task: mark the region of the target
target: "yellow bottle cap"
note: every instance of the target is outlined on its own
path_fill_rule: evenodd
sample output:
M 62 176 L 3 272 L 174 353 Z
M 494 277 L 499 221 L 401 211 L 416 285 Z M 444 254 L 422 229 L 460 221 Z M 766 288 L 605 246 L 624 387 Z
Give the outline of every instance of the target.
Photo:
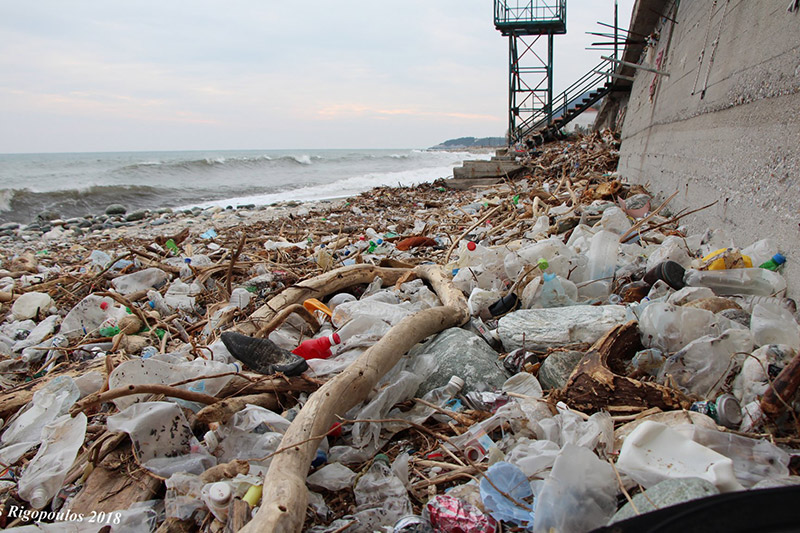
M 315 298 L 309 298 L 303 302 L 303 305 L 309 312 L 320 311 L 327 315 L 328 317 L 332 317 L 332 311 L 322 302 Z

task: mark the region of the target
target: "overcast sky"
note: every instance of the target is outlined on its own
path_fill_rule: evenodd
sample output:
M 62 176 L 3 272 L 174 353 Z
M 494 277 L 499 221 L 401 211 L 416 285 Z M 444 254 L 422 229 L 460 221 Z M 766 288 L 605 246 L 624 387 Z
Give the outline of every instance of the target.
M 458 136 L 503 136 L 507 127 L 508 41 L 494 29 L 492 0 L 434 0 L 324 1 L 232 0 L 224 3 L 207 0 L 137 0 L 36 0 L 0 2 L 0 153 L 153 150 L 337 148 L 422 148 Z M 568 34 L 555 37 L 555 90 L 563 89 L 599 62 L 601 52 L 583 49 L 599 37 L 586 35 L 585 31 L 609 31 L 595 22 L 613 23 L 614 0 L 568 0 Z M 633 0 L 620 0 L 620 24 L 627 28 Z

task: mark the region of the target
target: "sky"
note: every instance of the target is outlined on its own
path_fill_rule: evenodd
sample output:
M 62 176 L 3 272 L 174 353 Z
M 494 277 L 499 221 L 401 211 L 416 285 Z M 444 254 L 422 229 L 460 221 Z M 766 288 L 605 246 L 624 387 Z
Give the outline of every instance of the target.
M 424 148 L 458 136 L 504 136 L 507 126 L 508 78 L 508 41 L 493 26 L 492 0 L 382 0 L 375 2 L 306 0 L 294 2 L 271 0 L 168 0 L 69 0 L 0 2 L 0 153 L 321 148 Z M 598 63 L 603 51 L 584 49 L 599 38 L 584 32 L 607 32 L 596 21 L 613 23 L 614 0 L 568 0 L 567 34 L 554 37 L 554 88 L 557 94 Z M 619 0 L 620 26 L 628 27 L 633 0 Z

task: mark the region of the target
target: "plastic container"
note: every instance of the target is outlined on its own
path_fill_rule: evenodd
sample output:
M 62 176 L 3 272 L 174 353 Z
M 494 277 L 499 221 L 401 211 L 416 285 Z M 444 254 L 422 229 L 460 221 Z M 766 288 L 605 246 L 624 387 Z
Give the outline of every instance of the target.
M 66 413 L 69 409 L 80 397 L 80 390 L 70 376 L 58 376 L 34 393 L 33 400 L 22 409 L 9 422 L 0 439 L 0 460 L 4 464 L 13 464 L 31 448 L 41 442 L 41 435 L 45 426 Z
M 723 248 L 710 253 L 703 257 L 702 261 L 706 266 L 707 270 L 721 270 L 739 268 L 752 268 L 753 264 L 750 257 L 742 254 L 740 250 L 736 248 Z
M 575 304 L 574 297 L 577 297 L 577 289 L 572 283 L 572 287 L 573 296 L 568 295 L 564 285 L 567 280 L 562 280 L 554 274 L 550 273 L 543 273 L 543 282 L 540 290 L 539 303 L 543 308 L 556 307 L 563 307 Z
M 64 415 L 46 426 L 42 434 L 42 443 L 36 455 L 27 466 L 18 482 L 19 495 L 30 503 L 34 509 L 43 509 L 61 488 L 68 471 L 71 467 L 84 441 L 87 424 L 87 416 L 82 412 L 74 417 Z
M 701 286 L 711 288 L 716 294 L 721 296 L 738 294 L 772 296 L 782 292 L 786 289 L 786 282 L 780 274 L 761 268 L 743 268 L 737 269 L 714 271 L 687 270 L 683 281 L 690 286 Z
M 214 483 L 203 486 L 202 497 L 208 508 L 217 519 L 224 523 L 228 520 L 228 507 L 233 498 L 233 490 L 230 484 L 223 481 Z
M 786 258 L 782 254 L 778 253 L 772 256 L 772 258 L 758 266 L 761 268 L 773 271 L 777 271 L 780 266 L 786 262 Z
M 112 280 L 111 283 L 115 290 L 121 294 L 126 295 L 139 291 L 153 289 L 163 286 L 168 280 L 168 276 L 163 270 L 153 267 L 117 277 Z
M 615 271 L 618 257 L 619 245 L 619 235 L 615 233 L 605 230 L 601 230 L 592 237 L 589 249 L 587 253 L 588 265 L 588 280 L 595 280 L 611 278 Z
M 681 265 L 673 261 L 666 261 L 656 265 L 645 273 L 643 280 L 647 283 L 652 286 L 659 280 L 663 281 L 672 288 L 676 290 L 682 289 L 686 285 L 684 278 L 686 271 Z
M 338 332 L 331 335 L 305 340 L 296 348 L 291 352 L 302 357 L 307 360 L 312 359 L 328 359 L 332 354 L 331 347 L 340 344 L 341 340 Z
M 623 443 L 616 466 L 621 471 L 648 488 L 665 479 L 674 478 L 699 477 L 713 483 L 722 493 L 745 489 L 738 481 L 734 473 L 732 460 L 694 441 L 664 424 L 646 420 L 630 433 Z

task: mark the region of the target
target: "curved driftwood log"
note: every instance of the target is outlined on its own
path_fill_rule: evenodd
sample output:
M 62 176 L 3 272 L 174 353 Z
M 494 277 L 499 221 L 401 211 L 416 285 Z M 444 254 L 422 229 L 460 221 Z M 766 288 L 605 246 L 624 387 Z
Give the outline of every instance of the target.
M 410 269 L 385 268 L 368 265 L 355 265 L 344 267 L 298 283 L 287 288 L 251 314 L 248 320 L 240 323 L 232 330 L 243 334 L 252 336 L 275 317 L 281 310 L 293 304 L 302 304 L 307 298 L 321 298 L 327 295 L 359 284 L 372 282 L 376 276 L 383 280 L 384 285 L 394 284 L 401 276 L 407 273 Z
M 663 410 L 688 409 L 692 402 L 680 391 L 652 382 L 644 382 L 624 376 L 624 360 L 631 359 L 640 346 L 638 328 L 635 321 L 615 327 L 598 340 L 573 371 L 565 387 L 555 393 L 557 401 L 563 401 L 572 408 L 589 414 L 614 406 L 614 414 L 628 414 L 624 408 L 631 407 L 630 414 L 636 414 L 643 408 L 659 407 Z
M 287 431 L 281 443 L 281 448 L 289 448 L 274 457 L 264 481 L 264 489 L 261 506 L 255 517 L 241 531 L 245 533 L 297 532 L 302 528 L 308 502 L 305 481 L 309 467 L 318 446 L 318 440 L 309 438 L 326 434 L 337 416 L 342 415 L 365 398 L 382 376 L 393 367 L 408 350 L 424 338 L 448 328 L 458 326 L 466 322 L 469 316 L 465 298 L 438 266 L 422 266 L 413 270 L 417 275 L 430 283 L 444 305 L 420 311 L 407 317 L 395 326 L 379 341 L 365 352 L 344 371 L 329 381 L 310 397 Z

